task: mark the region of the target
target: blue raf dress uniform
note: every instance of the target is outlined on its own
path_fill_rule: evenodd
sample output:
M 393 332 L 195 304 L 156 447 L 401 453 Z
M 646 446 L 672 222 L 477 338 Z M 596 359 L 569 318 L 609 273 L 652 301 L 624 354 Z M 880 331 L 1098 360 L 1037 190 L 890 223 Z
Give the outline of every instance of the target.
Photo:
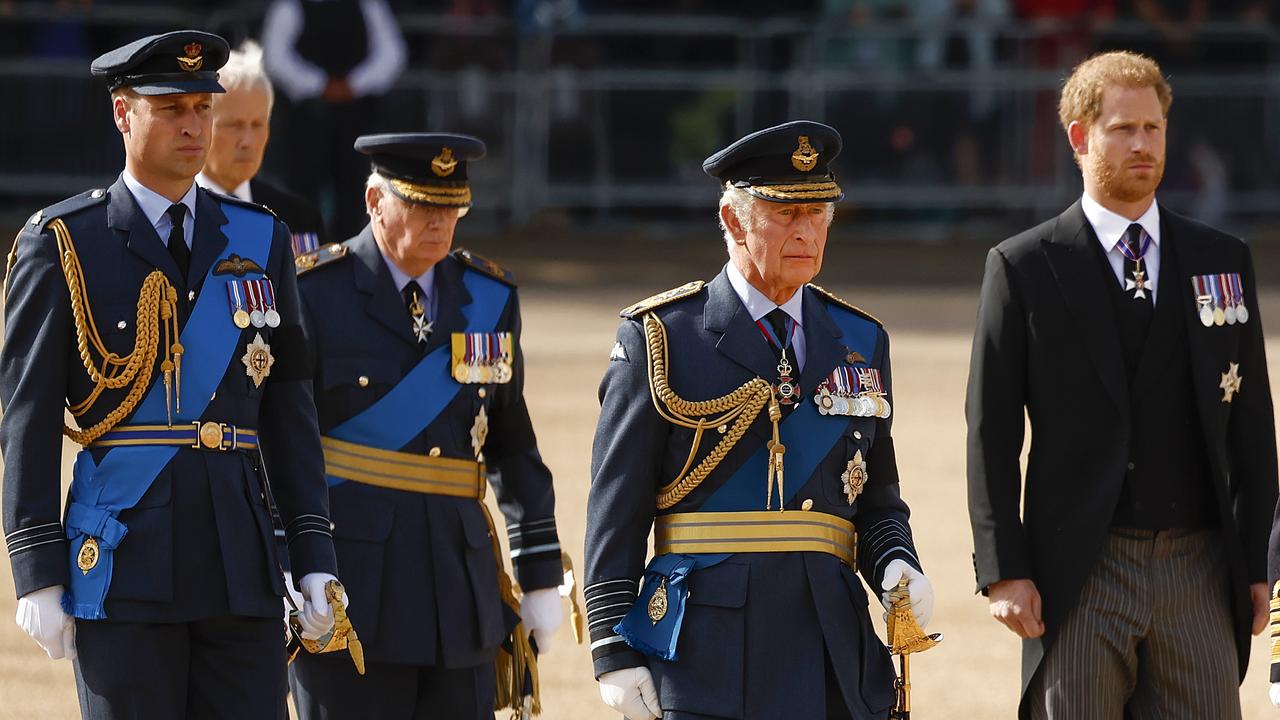
M 284 717 L 286 688 L 281 599 L 285 591 L 274 548 L 267 474 L 286 527 L 293 566 L 301 573 L 336 573 L 320 447 L 288 229 L 260 206 L 214 195 L 194 186 L 176 205 L 145 187 L 127 171 L 110 188 L 90 190 L 35 213 L 18 236 L 7 263 L 4 348 L 0 354 L 1 445 L 5 461 L 3 521 L 18 596 L 52 586 L 66 586 L 62 607 L 76 618 L 76 677 L 85 718 Z M 184 31 L 146 38 L 96 59 L 93 72 L 140 95 L 222 92 L 215 75 L 229 53 L 224 39 L 204 33 Z M 59 510 L 63 434 L 85 447 L 77 456 L 65 516 Z M 238 324 L 230 290 L 234 285 L 255 292 L 254 321 Z M 184 273 L 156 225 L 180 243 L 179 222 L 189 244 Z M 64 412 L 70 409 L 79 428 L 63 428 Z
M 813 284 L 799 290 L 805 356 L 803 366 L 783 373 L 765 322 L 754 322 L 735 284 L 746 284 L 731 262 L 711 283 L 693 282 L 627 307 L 600 390 L 601 414 L 594 442 L 586 540 L 586 600 L 595 675 L 646 665 L 652 674 L 666 720 L 713 718 L 885 718 L 894 701 L 892 660 L 869 620 L 867 594 L 856 572 L 877 589 L 889 562 L 898 558 L 919 569 L 898 481 L 891 431 L 893 402 L 888 336 L 877 320 Z M 828 126 L 798 121 L 750 135 L 708 159 L 703 168 L 714 177 L 774 203 L 833 202 L 843 197 L 826 165 L 840 151 L 840 137 Z M 646 566 L 647 539 L 653 527 L 655 554 Z
M 499 705 L 519 704 L 524 672 L 510 668 L 513 651 L 527 662 L 532 656 L 515 626 L 517 606 L 483 499 L 489 479 L 506 520 L 516 579 L 525 591 L 559 586 L 563 563 L 555 524 L 552 476 L 540 457 L 525 400 L 519 298 L 510 273 L 468 250 L 454 250 L 418 278 L 408 278 L 382 251 L 370 225 L 357 236 L 298 258 L 299 280 L 316 371 L 315 391 L 331 495 L 338 563 L 353 601 L 351 619 L 363 642 L 369 671 L 359 678 L 342 657 L 303 656 L 292 665 L 291 682 L 302 718 L 422 717 L 447 718 L 493 717 L 497 656 Z M 465 166 L 484 155 L 484 143 L 470 136 L 416 133 L 364 136 L 356 142 L 396 198 L 412 205 L 408 213 L 468 208 L 472 202 Z

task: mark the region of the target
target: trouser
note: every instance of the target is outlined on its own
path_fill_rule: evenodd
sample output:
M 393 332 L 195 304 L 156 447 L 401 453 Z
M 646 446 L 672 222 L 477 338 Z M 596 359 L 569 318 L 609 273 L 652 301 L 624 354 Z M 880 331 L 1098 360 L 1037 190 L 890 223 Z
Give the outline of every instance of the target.
M 77 620 L 76 625 L 77 654 L 74 667 L 82 716 L 87 720 L 169 720 L 176 718 L 234 718 L 238 720 L 274 720 L 286 718 L 286 660 L 282 619 L 228 616 L 183 623 L 150 623 Z
M 342 651 L 310 656 L 303 651 L 290 667 L 289 681 L 300 720 L 363 720 L 370 718 L 393 720 L 493 720 L 496 688 L 494 665 L 491 661 L 478 666 L 453 669 L 436 666 L 423 666 L 367 661 L 365 676 L 358 675 L 348 654 Z
M 1147 720 L 1237 720 L 1240 716 L 1238 665 L 1228 587 L 1227 565 L 1216 531 L 1154 531 L 1113 528 L 1105 543 L 1102 555 L 1028 688 L 1026 701 L 1032 720 Z

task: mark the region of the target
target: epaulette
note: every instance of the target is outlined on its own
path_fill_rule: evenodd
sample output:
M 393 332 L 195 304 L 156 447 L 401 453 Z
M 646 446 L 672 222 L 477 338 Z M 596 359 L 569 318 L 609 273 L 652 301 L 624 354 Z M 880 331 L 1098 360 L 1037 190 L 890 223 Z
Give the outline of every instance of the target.
M 315 250 L 299 255 L 295 259 L 295 265 L 297 269 L 297 274 L 300 276 L 317 268 L 331 263 L 348 256 L 350 252 L 348 247 L 340 243 L 330 243 Z
M 268 213 L 273 217 L 278 219 L 278 215 L 272 209 L 265 205 L 251 201 L 247 201 L 235 196 L 229 195 L 225 195 L 209 190 L 205 191 L 214 196 L 219 202 L 228 203 L 252 210 Z
M 36 212 L 29 219 L 27 223 L 35 233 L 42 231 L 45 224 L 57 218 L 66 216 L 105 201 L 106 193 L 103 189 L 99 188 L 83 192 L 63 200 Z
M 512 286 L 516 285 L 513 274 L 501 266 L 491 260 L 466 249 L 458 249 L 450 253 L 457 259 L 473 269 L 480 271 Z
M 705 282 L 701 280 L 696 280 L 652 296 L 623 309 L 620 313 L 621 317 L 629 319 L 679 299 L 698 294 L 705 286 Z
M 818 285 L 810 282 L 807 286 L 831 302 L 869 320 L 879 326 L 883 327 L 883 323 L 879 319 Z

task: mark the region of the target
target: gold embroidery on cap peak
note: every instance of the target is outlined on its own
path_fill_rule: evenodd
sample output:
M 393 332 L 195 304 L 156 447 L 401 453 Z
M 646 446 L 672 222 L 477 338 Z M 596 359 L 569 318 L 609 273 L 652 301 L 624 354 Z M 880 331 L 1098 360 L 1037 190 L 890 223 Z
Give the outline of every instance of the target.
M 798 148 L 791 156 L 792 165 L 798 170 L 802 172 L 809 172 L 816 166 L 819 158 L 819 153 L 812 148 L 809 141 L 809 136 L 798 136 Z

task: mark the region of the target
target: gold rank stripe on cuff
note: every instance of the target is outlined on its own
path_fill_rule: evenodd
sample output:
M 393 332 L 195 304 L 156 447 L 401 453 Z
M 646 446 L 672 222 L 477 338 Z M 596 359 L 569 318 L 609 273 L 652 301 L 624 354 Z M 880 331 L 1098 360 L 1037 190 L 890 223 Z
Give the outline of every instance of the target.
M 471 204 L 471 192 L 468 186 L 442 186 L 415 184 L 399 179 L 390 179 L 389 181 L 395 192 L 410 201 L 440 205 L 463 207 Z
M 328 437 L 321 437 L 327 475 L 374 486 L 412 492 L 478 499 L 484 499 L 486 476 L 484 464 L 469 460 L 427 456 L 411 453 L 384 450 Z
M 823 552 L 834 556 L 856 571 L 857 534 L 853 524 L 842 518 L 824 513 L 805 511 L 746 511 L 742 512 L 703 512 L 681 513 L 659 516 L 655 523 L 655 553 L 713 553 L 766 552 Z
M 791 200 L 798 199 L 806 199 L 821 200 L 834 199 L 840 196 L 842 191 L 836 182 L 832 181 L 825 182 L 770 185 L 752 185 L 751 189 L 766 197 Z

